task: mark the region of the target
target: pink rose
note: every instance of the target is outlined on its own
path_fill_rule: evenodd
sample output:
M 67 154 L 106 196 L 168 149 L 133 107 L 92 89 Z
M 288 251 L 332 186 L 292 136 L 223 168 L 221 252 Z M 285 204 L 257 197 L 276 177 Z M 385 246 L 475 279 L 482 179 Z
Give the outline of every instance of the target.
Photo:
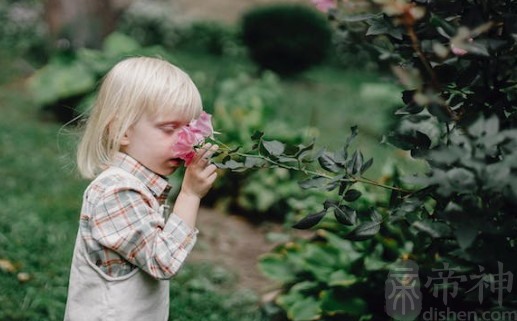
M 312 2 L 316 7 L 319 11 L 321 11 L 325 13 L 327 13 L 329 9 L 337 8 L 334 0 L 312 0 Z
M 192 161 L 196 154 L 195 147 L 203 143 L 206 138 L 213 136 L 213 128 L 211 122 L 211 115 L 203 111 L 198 119 L 191 121 L 189 125 L 182 127 L 177 135 L 176 143 L 173 147 L 174 153 L 174 157 L 179 158 L 185 161 L 185 165 L 188 166 Z
M 200 116 L 189 124 L 189 126 L 192 130 L 194 133 L 199 134 L 204 137 L 211 137 L 213 134 L 213 129 L 211 121 L 212 116 L 206 112 L 202 112 Z

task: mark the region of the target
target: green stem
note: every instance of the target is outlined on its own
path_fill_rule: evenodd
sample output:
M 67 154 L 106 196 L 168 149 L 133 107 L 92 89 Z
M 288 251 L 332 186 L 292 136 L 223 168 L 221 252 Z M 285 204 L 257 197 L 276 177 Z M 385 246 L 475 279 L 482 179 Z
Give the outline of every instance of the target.
M 272 165 L 289 170 L 297 171 L 301 171 L 306 175 L 312 175 L 330 179 L 336 178 L 325 173 L 309 170 L 305 168 L 301 167 L 301 164 L 297 167 L 292 166 L 277 162 L 269 158 L 262 155 L 257 155 L 238 152 L 233 152 L 232 154 L 242 157 L 251 157 L 261 159 L 267 162 Z M 348 178 L 343 178 L 338 181 L 341 182 L 351 182 L 353 183 L 358 182 L 372 185 L 390 190 L 392 190 L 407 194 L 410 194 L 411 192 L 397 187 L 386 185 L 364 177 L 355 177 L 351 176 Z M 227 145 L 221 142 L 213 140 L 228 153 L 233 150 Z

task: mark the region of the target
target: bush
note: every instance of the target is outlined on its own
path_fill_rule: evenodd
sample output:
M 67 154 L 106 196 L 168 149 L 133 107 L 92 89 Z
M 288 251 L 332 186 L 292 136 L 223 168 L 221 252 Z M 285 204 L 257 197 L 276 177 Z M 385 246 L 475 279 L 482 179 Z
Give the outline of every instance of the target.
M 217 56 L 226 55 L 233 56 L 241 53 L 242 49 L 241 45 L 238 41 L 237 31 L 233 28 L 216 22 L 199 21 L 183 27 L 178 28 L 178 38 L 174 46 L 176 49 L 203 52 Z
M 324 16 L 308 7 L 299 5 L 278 4 L 254 9 L 246 13 L 242 19 L 242 39 L 248 49 L 250 57 L 263 69 L 269 69 L 281 75 L 293 75 L 302 71 L 323 61 L 326 56 L 331 40 L 331 29 Z

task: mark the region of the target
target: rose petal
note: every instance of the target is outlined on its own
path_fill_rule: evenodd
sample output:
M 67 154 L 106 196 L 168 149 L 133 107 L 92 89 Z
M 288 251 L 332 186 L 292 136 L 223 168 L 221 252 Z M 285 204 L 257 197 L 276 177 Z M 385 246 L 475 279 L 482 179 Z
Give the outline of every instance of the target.
M 211 121 L 211 115 L 205 112 L 202 112 L 200 116 L 195 120 L 191 122 L 189 126 L 192 130 L 193 132 L 201 135 L 204 137 L 208 137 L 213 135 L 213 127 Z

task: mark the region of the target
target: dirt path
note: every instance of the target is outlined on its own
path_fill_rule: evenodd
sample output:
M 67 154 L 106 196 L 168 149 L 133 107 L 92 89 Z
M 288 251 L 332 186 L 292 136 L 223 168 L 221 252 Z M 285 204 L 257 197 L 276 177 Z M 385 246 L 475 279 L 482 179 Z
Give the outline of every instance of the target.
M 224 214 L 216 210 L 201 208 L 198 218 L 198 227 L 200 232 L 198 236 L 198 241 L 189 259 L 194 262 L 208 262 L 220 265 L 225 267 L 237 274 L 239 280 L 238 282 L 240 287 L 252 289 L 258 293 L 263 294 L 271 289 L 273 282 L 265 278 L 258 269 L 257 265 L 259 256 L 270 251 L 276 245 L 266 240 L 267 228 L 252 225 L 243 218 L 238 216 Z

